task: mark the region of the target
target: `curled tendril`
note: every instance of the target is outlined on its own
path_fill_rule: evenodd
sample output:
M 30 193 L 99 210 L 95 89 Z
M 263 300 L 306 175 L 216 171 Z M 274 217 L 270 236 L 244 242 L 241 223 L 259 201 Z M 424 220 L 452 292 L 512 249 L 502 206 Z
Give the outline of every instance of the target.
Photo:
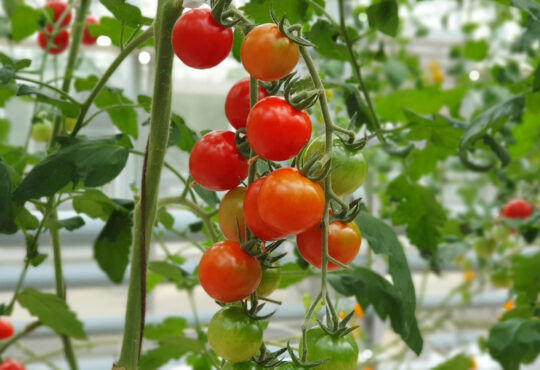
M 313 45 L 312 43 L 305 39 L 301 37 L 301 25 L 292 25 L 288 22 L 284 15 L 279 21 L 275 14 L 273 8 L 273 1 L 270 1 L 270 14 L 275 24 L 278 25 L 279 32 L 289 38 L 290 40 L 299 45 L 308 47 Z M 296 31 L 296 35 L 294 34 Z

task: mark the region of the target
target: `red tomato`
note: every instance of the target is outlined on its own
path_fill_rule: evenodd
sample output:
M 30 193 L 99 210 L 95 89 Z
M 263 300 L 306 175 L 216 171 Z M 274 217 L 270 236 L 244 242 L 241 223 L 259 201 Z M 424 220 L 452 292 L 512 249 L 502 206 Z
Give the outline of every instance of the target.
M 251 76 L 263 81 L 272 81 L 280 79 L 289 74 L 295 67 L 299 59 L 299 50 L 298 46 L 288 38 L 280 33 L 277 25 L 273 24 L 262 24 L 252 29 L 245 37 L 241 47 L 241 60 L 244 67 Z
M 91 45 L 95 44 L 98 37 L 97 36 L 93 36 L 89 33 L 88 26 L 89 23 L 96 24 L 98 23 L 98 20 L 91 16 L 86 17 L 85 25 L 83 31 L 83 35 L 81 41 L 83 44 L 87 45 Z
M 238 242 L 234 241 L 226 240 L 217 243 L 211 246 L 203 255 L 200 262 L 198 275 L 201 285 L 208 295 L 214 299 L 223 302 L 233 302 L 245 298 L 255 291 L 261 280 L 262 274 L 262 270 L 258 260 L 244 251 Z
M 340 221 L 336 221 L 329 224 L 328 241 L 328 254 L 335 259 L 344 264 L 348 264 L 353 261 L 359 251 L 361 243 L 361 234 L 355 222 L 345 223 Z M 304 259 L 314 266 L 321 268 L 322 262 L 322 230 L 318 225 L 296 236 L 298 250 Z M 329 271 L 340 269 L 339 265 L 329 262 L 328 267 Z
M 48 53 L 52 55 L 57 55 L 66 50 L 69 44 L 69 34 L 67 30 L 63 30 L 57 34 L 54 38 L 50 47 Z M 50 34 L 52 31 L 51 27 L 47 26 L 45 28 L 46 32 L 38 32 L 38 44 L 43 50 L 47 50 L 47 43 L 50 38 Z
M 260 190 L 267 177 L 261 177 L 252 183 L 247 189 L 244 199 L 243 211 L 245 222 L 252 233 L 259 239 L 267 241 L 276 241 L 285 238 L 287 234 L 282 233 L 275 230 L 262 220 L 259 212 L 258 197 Z
M 14 333 L 14 329 L 10 321 L 6 318 L 0 318 L 0 340 L 3 340 L 11 337 Z
M 528 217 L 532 214 L 533 209 L 531 205 L 526 201 L 522 199 L 517 198 L 510 201 L 504 206 L 501 216 L 508 218 L 520 218 L 524 219 Z
M 66 10 L 67 8 L 67 4 L 61 1 L 51 1 L 46 4 L 45 7 L 49 7 L 53 12 L 53 23 L 55 23 L 56 24 L 59 19 Z M 69 25 L 71 21 L 72 16 L 71 12 L 67 13 L 60 24 L 60 27 L 63 28 Z
M 196 183 L 208 189 L 216 191 L 229 190 L 237 186 L 241 181 L 247 177 L 248 169 L 248 161 L 237 151 L 234 132 L 218 130 L 209 133 L 205 135 L 197 141 L 192 150 L 189 160 L 189 168 L 192 176 Z
M 225 113 L 231 125 L 237 129 L 245 127 L 248 115 L 250 111 L 250 90 L 249 88 L 250 82 L 248 77 L 239 81 L 232 86 L 227 95 L 225 103 Z M 268 95 L 264 87 L 258 86 L 258 101 L 264 98 Z
M 283 97 L 271 96 L 263 99 L 254 106 L 248 116 L 246 129 L 247 139 L 252 149 L 262 157 L 270 160 L 279 161 L 286 160 L 298 154 L 302 148 L 306 145 L 310 138 L 312 129 L 310 118 L 306 111 L 294 109 Z
M 25 370 L 25 368 L 23 364 L 15 360 L 4 360 L 0 365 L 0 370 Z
M 230 240 L 238 241 L 238 229 L 240 229 L 241 241 L 245 240 L 245 224 L 243 210 L 243 206 L 244 196 L 246 192 L 246 187 L 237 187 L 237 188 L 230 190 L 223 198 L 220 203 L 218 214 L 218 223 L 221 231 L 226 238 Z
M 188 66 L 199 69 L 203 69 L 210 68 L 215 66 L 225 59 L 231 50 L 233 41 L 233 34 L 231 28 L 225 28 L 214 20 L 209 9 L 192 9 L 183 14 L 176 22 L 173 28 L 172 35 L 172 46 L 179 59 Z
M 281 168 L 268 175 L 260 190 L 257 202 L 258 202 L 259 212 L 264 222 L 279 232 L 286 234 L 298 234 L 314 226 L 318 225 L 321 221 L 325 203 L 324 193 L 320 185 L 302 175 L 298 170 L 291 168 Z

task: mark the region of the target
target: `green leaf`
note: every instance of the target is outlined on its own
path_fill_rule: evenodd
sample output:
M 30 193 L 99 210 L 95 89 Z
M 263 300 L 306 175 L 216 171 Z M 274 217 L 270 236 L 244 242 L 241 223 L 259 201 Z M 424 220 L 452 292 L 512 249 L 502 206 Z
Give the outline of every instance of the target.
M 0 233 L 7 234 L 12 234 L 16 232 L 18 228 L 15 222 L 15 216 L 13 204 L 11 198 L 11 188 L 12 186 L 10 174 L 7 164 L 0 158 Z
M 418 247 L 424 257 L 430 257 L 434 255 L 437 249 L 437 245 L 441 239 L 441 234 L 440 230 L 444 224 L 446 217 L 444 210 L 435 197 L 433 191 L 419 184 L 410 183 L 403 174 L 392 181 L 387 188 L 387 194 L 391 197 L 400 202 L 392 216 L 393 225 L 406 225 L 406 233 L 410 241 Z
M 515 291 L 521 296 L 525 296 L 528 300 L 533 302 L 537 300 L 538 295 L 540 292 L 540 269 L 538 268 L 540 265 L 540 253 L 530 256 L 518 256 L 514 258 L 512 265 L 511 272 Z
M 406 305 L 397 289 L 382 276 L 366 268 L 358 267 L 352 272 L 332 274 L 327 278 L 329 282 L 336 291 L 346 296 L 355 296 L 357 301 L 365 311 L 371 304 L 379 317 L 383 320 L 389 317 L 393 329 L 407 344 L 416 354 L 420 353 L 423 347 L 423 343 L 414 314 L 414 309 L 411 316 L 411 309 L 406 309 Z
M 310 276 L 310 271 L 301 267 L 297 263 L 293 262 L 284 263 L 280 268 L 281 275 L 281 279 L 279 285 L 277 289 L 285 289 L 304 280 L 305 279 Z
M 505 321 L 497 322 L 490 330 L 487 342 L 487 346 L 492 357 L 500 363 L 505 370 L 518 370 L 521 363 L 525 362 L 530 363 L 535 359 L 540 351 L 540 321 L 536 320 L 526 320 L 518 318 L 512 318 Z
M 116 108 L 107 110 L 107 113 L 111 119 L 112 123 L 122 132 L 127 134 L 136 139 L 138 135 L 138 127 L 137 114 L 134 108 L 127 107 L 125 108 Z M 119 89 L 115 89 L 104 87 L 96 98 L 94 102 L 97 107 L 103 108 L 120 105 L 132 105 L 133 101 L 123 95 Z
M 132 241 L 132 218 L 130 214 L 124 211 L 114 211 L 110 216 L 107 222 L 96 240 L 94 244 L 94 257 L 100 267 L 107 275 L 112 282 L 118 283 L 122 283 L 129 260 L 129 252 Z
M 398 60 L 394 59 L 390 59 L 385 62 L 383 66 L 383 70 L 389 82 L 394 88 L 398 88 L 407 78 L 410 73 L 409 69 L 406 64 Z
M 88 91 L 93 89 L 99 80 L 99 78 L 95 75 L 90 75 L 85 78 L 76 78 L 74 82 L 74 86 L 76 91 L 79 92 L 84 91 Z
M 184 274 L 182 270 L 177 265 L 164 261 L 151 261 L 148 266 L 149 270 L 153 272 L 161 275 L 172 282 L 179 283 L 183 282 L 184 278 Z
M 349 56 L 346 45 L 337 41 L 341 31 L 326 20 L 319 19 L 312 27 L 308 34 L 309 39 L 314 45 L 317 52 L 322 56 L 343 61 L 349 60 Z
M 194 184 L 196 185 L 192 188 L 210 207 L 215 208 L 220 202 L 219 198 L 217 196 L 216 192 L 204 188 L 198 184 Z
M 34 34 L 38 29 L 38 23 L 40 19 L 43 15 L 43 11 L 35 9 L 22 3 L 16 6 L 13 12 L 11 19 L 11 34 L 14 41 L 20 41 Z
M 25 207 L 21 206 L 16 206 L 15 210 L 16 214 L 15 217 L 15 221 L 18 227 L 25 230 L 34 230 L 38 228 L 40 223 L 37 217 L 28 211 Z
M 169 337 L 175 337 L 173 336 L 181 337 L 185 335 L 184 330 L 188 327 L 186 319 L 182 317 L 167 317 L 162 323 L 158 324 L 149 324 L 145 325 L 144 334 L 144 338 L 147 339 L 156 341 L 165 339 Z
M 191 130 L 185 123 L 184 119 L 180 116 L 172 113 L 171 120 L 171 137 L 169 140 L 169 144 L 178 146 L 182 150 L 188 153 L 190 153 L 198 137 L 195 131 Z
M 19 304 L 28 310 L 30 314 L 36 317 L 45 325 L 51 328 L 59 334 L 61 334 L 78 339 L 86 339 L 86 334 L 84 331 L 82 322 L 79 321 L 74 313 L 70 311 L 65 301 L 53 294 L 43 293 L 32 288 L 28 288 L 17 294 L 17 300 Z
M 84 193 L 73 198 L 72 202 L 73 208 L 77 213 L 83 213 L 92 218 L 99 218 L 105 221 L 109 219 L 109 216 L 119 207 L 101 191 L 97 189 L 86 189 Z
M 9 86 L 1 85 L 0 83 L 0 107 L 4 107 L 6 102 L 13 96 L 15 95 L 15 93 Z
M 9 120 L 1 117 L 0 122 L 0 143 L 5 143 L 8 141 L 9 137 L 10 128 L 11 126 Z
M 240 56 L 241 46 L 243 42 L 244 38 L 244 34 L 243 33 L 239 28 L 235 28 L 233 32 L 233 39 L 232 54 L 235 59 L 239 62 L 241 62 Z
M 124 0 L 100 0 L 101 3 L 121 22 L 129 26 L 136 27 L 140 25 L 147 25 L 151 23 L 151 18 L 143 17 L 139 8 L 133 5 L 129 4 Z
M 158 222 L 162 224 L 166 229 L 170 230 L 173 228 L 174 224 L 174 217 L 169 213 L 165 207 L 161 207 L 160 209 L 159 207 L 157 214 L 157 218 Z
M 464 49 L 464 54 L 465 58 L 475 61 L 480 61 L 484 59 L 487 55 L 488 49 L 488 45 L 486 40 L 478 40 L 474 41 L 470 40 L 465 42 Z
M 71 117 L 77 117 L 80 111 L 80 105 L 69 101 L 54 98 L 35 87 L 23 84 L 15 84 L 10 86 L 16 91 L 16 95 L 19 96 L 33 95 L 36 96 L 37 101 L 58 107 L 66 116 Z
M 515 140 L 514 144 L 510 145 L 509 150 L 510 153 L 513 158 L 520 158 L 526 155 L 530 152 L 538 149 L 540 141 L 540 128 L 538 124 L 540 118 L 540 114 L 531 114 L 526 112 L 523 116 L 520 124 L 515 125 L 512 130 L 512 134 Z
M 394 37 L 396 37 L 399 23 L 398 10 L 398 4 L 396 0 L 381 0 L 380 2 L 370 5 L 366 10 L 369 26 L 374 29 L 376 29 L 385 34 Z
M 91 139 L 83 138 L 64 138 L 62 148 L 46 157 L 34 167 L 15 190 L 12 198 L 17 201 L 25 201 L 32 198 L 39 198 L 43 196 L 51 196 L 69 183 L 76 184 L 81 182 L 88 187 L 95 187 L 103 185 L 109 182 L 117 176 L 125 166 L 129 152 L 127 148 L 116 145 L 121 136 L 114 137 L 96 138 Z
M 284 15 L 291 24 L 302 22 L 308 20 L 308 5 L 307 1 L 303 0 L 289 1 L 291 0 L 273 0 L 272 3 L 273 10 L 278 19 L 281 19 Z M 256 24 L 267 23 L 274 23 L 269 12 L 271 0 L 251 0 L 240 8 L 244 14 L 253 20 Z
M 50 229 L 51 230 L 57 230 L 63 228 L 68 229 L 66 230 L 72 231 L 84 226 L 85 222 L 84 221 L 81 217 L 77 216 L 69 218 L 60 220 L 51 220 L 51 219 L 46 223 L 46 227 Z
M 147 352 L 142 355 L 139 364 L 140 370 L 152 370 L 160 368 L 171 360 L 180 358 L 190 352 L 200 352 L 204 351 L 204 347 L 198 339 L 183 337 L 170 337 L 159 342 L 159 347 L 158 347 Z
M 89 24 L 88 28 L 91 34 L 95 36 L 106 36 L 110 38 L 112 44 L 118 47 L 121 47 L 121 37 L 123 25 L 120 21 L 114 18 L 108 17 L 101 17 L 98 24 Z M 126 42 L 131 36 L 135 32 L 135 28 L 125 24 L 123 33 L 124 37 L 123 42 Z M 140 46 L 140 48 L 144 46 L 150 45 L 154 42 L 151 40 L 146 43 Z M 136 37 L 144 31 L 140 30 L 136 32 Z
M 458 354 L 433 368 L 432 370 L 470 370 L 473 364 L 470 357 L 464 354 Z
M 12 66 L 5 66 L 0 69 L 0 83 L 5 85 L 6 84 L 7 84 L 15 78 L 15 72 Z
M 525 11 L 525 12 L 529 14 L 533 20 L 539 20 L 540 18 L 540 5 L 537 1 L 531 0 L 510 0 L 510 4 L 513 6 Z

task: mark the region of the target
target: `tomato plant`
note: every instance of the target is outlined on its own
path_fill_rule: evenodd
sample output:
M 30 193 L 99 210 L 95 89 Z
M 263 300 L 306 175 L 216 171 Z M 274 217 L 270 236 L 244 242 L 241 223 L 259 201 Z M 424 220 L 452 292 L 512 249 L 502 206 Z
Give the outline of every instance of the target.
M 233 85 L 227 94 L 225 102 L 225 115 L 232 126 L 237 129 L 246 127 L 247 118 L 250 111 L 249 82 L 249 78 L 247 78 L 239 81 Z M 258 100 L 264 99 L 267 95 L 266 90 L 262 87 L 258 85 L 257 96 Z
M 60 31 L 57 35 L 55 35 L 51 42 L 49 41 L 52 35 L 52 29 L 48 25 L 45 29 L 45 32 L 38 32 L 38 43 L 41 48 L 47 52 L 52 55 L 56 55 L 61 53 L 66 50 L 69 44 L 69 34 L 67 30 Z
M 354 369 L 357 361 L 358 353 L 358 346 L 350 334 L 340 337 L 333 336 L 326 333 L 318 326 L 307 331 L 306 336 L 307 357 L 308 361 L 328 360 L 316 368 L 327 370 L 332 369 L 339 369 L 350 370 Z
M 218 212 L 218 221 L 221 232 L 227 239 L 232 240 L 239 241 L 245 240 L 245 224 L 243 210 L 244 197 L 247 189 L 243 187 L 238 187 L 231 190 L 225 195 L 221 201 Z M 240 240 L 238 237 L 240 231 Z
M 11 323 L 7 318 L 1 317 L 0 318 L 0 340 L 2 340 L 10 338 L 14 333 L 14 329 Z

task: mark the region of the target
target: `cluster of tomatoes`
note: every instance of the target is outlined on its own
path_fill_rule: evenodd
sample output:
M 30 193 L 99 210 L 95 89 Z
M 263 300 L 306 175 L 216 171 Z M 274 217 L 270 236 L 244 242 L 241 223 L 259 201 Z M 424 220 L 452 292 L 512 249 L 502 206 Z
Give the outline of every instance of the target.
M 198 274 L 201 285 L 209 296 L 220 302 L 236 302 L 251 296 L 265 297 L 278 287 L 280 279 L 279 267 L 264 258 L 264 243 L 281 240 L 295 234 L 299 253 L 312 265 L 321 268 L 322 262 L 322 232 L 320 227 L 325 207 L 325 193 L 321 184 L 308 178 L 298 169 L 275 163 L 289 160 L 299 154 L 309 142 L 312 134 L 311 119 L 306 111 L 297 109 L 281 96 L 270 96 L 263 87 L 257 86 L 257 103 L 250 106 L 250 79 L 239 80 L 230 90 L 225 101 L 225 114 L 231 125 L 243 134 L 222 130 L 210 131 L 195 143 L 189 158 L 189 169 L 195 183 L 214 191 L 228 191 L 221 200 L 218 216 L 219 227 L 226 239 L 216 243 L 206 250 L 200 261 Z M 197 69 L 210 68 L 220 63 L 231 51 L 233 40 L 232 30 L 216 22 L 209 9 L 193 9 L 183 14 L 175 24 L 172 33 L 172 45 L 175 53 L 184 64 Z M 290 74 L 299 60 L 299 47 L 273 24 L 264 24 L 253 27 L 246 35 L 241 46 L 241 62 L 251 77 L 259 81 L 276 81 Z M 209 343 L 218 355 L 231 362 L 247 361 L 258 351 L 262 342 L 262 331 L 259 325 L 237 305 L 221 309 L 211 320 L 208 330 Z M 334 193 L 341 196 L 350 194 L 363 183 L 367 170 L 367 164 L 361 153 L 350 153 L 337 138 L 333 144 L 334 156 L 331 164 L 337 169 L 332 173 L 331 183 Z M 328 251 L 330 256 L 344 264 L 349 264 L 358 253 L 361 242 L 360 231 L 354 222 L 333 221 L 330 225 L 328 235 Z M 255 166 L 257 161 L 265 161 L 273 171 L 261 177 L 251 176 L 246 187 L 241 185 L 247 177 L 250 166 Z M 325 150 L 324 136 L 312 141 L 300 157 L 323 154 Z M 238 150 L 236 139 L 244 134 L 250 149 L 250 155 Z M 324 336 L 322 329 L 314 327 L 307 338 Z M 346 342 L 345 347 L 357 348 L 346 338 L 335 338 Z M 328 270 L 339 269 L 339 265 L 329 262 Z M 260 247 L 253 252 L 251 248 L 253 239 Z M 307 343 L 317 343 L 318 339 L 310 339 Z M 313 350 L 313 356 L 321 351 Z
M 14 329 L 10 321 L 5 318 L 0 317 L 0 341 L 8 339 L 14 335 Z M 23 364 L 15 360 L 8 359 L 0 362 L 0 370 L 24 370 L 25 368 Z
M 66 50 L 69 44 L 69 33 L 67 29 L 71 22 L 72 18 L 72 14 L 65 2 L 59 1 L 51 1 L 46 4 L 45 7 L 51 9 L 53 13 L 52 23 L 48 22 L 45 26 L 44 31 L 38 32 L 38 45 L 52 55 L 56 55 L 61 53 Z M 98 38 L 91 35 L 88 30 L 88 24 L 91 23 L 97 24 L 99 22 L 93 17 L 89 15 L 86 19 L 81 42 L 86 45 L 94 45 L 97 39 Z M 49 41 L 51 37 L 53 37 L 52 42 Z

